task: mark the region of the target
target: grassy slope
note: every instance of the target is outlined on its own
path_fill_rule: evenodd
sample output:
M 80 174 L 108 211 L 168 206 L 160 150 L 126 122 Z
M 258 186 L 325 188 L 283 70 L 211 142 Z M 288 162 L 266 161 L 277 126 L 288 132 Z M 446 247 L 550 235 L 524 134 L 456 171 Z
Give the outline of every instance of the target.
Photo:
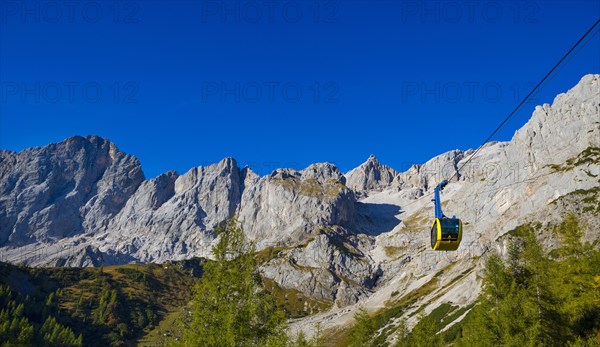
M 137 340 L 172 312 L 177 310 L 188 302 L 192 293 L 191 288 L 197 280 L 198 271 L 192 276 L 192 268 L 199 269 L 200 260 L 192 260 L 178 263 L 113 266 L 101 268 L 34 268 L 18 267 L 4 263 L 0 264 L 0 278 L 3 284 L 8 285 L 12 290 L 32 299 L 32 305 L 46 305 L 51 293 L 57 306 L 59 322 L 70 327 L 77 335 L 81 332 L 85 346 L 122 346 L 135 345 Z

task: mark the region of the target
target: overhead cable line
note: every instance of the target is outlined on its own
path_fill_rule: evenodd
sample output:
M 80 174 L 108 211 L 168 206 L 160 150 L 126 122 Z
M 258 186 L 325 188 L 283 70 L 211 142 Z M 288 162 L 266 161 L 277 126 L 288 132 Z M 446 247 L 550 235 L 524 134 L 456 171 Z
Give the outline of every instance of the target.
M 477 149 L 470 157 L 466 162 L 462 164 L 448 180 L 451 181 L 475 156 L 492 138 L 508 121 L 511 117 L 515 115 L 519 109 L 536 91 L 565 60 L 594 29 L 600 22 L 599 18 L 563 56 L 542 79 L 523 99 L 513 110 L 497 127 L 488 137 Z

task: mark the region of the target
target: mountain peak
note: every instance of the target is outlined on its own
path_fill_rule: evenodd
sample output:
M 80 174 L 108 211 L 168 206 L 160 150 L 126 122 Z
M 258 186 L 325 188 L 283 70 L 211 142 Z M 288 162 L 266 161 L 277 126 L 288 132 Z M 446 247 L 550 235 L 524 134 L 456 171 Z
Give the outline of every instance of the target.
M 347 185 L 348 187 L 359 193 L 365 193 L 372 190 L 380 191 L 386 187 L 389 187 L 398 174 L 398 172 L 386 165 L 381 164 L 375 155 L 371 154 L 365 162 L 356 168 L 345 174 Z
M 370 165 L 381 165 L 380 161 L 377 158 L 374 154 L 371 154 L 368 158 L 361 166 Z

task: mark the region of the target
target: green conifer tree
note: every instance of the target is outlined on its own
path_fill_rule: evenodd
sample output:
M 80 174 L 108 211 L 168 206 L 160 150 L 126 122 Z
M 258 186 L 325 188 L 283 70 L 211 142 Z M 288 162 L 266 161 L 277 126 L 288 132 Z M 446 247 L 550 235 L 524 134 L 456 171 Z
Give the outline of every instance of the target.
M 223 225 L 217 230 L 220 240 L 213 249 L 214 261 L 206 263 L 202 277 L 195 289 L 191 321 L 184 333 L 183 345 L 188 346 L 216 347 L 241 346 L 284 346 L 287 342 L 285 314 L 277 308 L 270 294 L 262 288 L 255 258 L 254 248 L 245 241 L 242 231 L 232 219 L 229 223 Z

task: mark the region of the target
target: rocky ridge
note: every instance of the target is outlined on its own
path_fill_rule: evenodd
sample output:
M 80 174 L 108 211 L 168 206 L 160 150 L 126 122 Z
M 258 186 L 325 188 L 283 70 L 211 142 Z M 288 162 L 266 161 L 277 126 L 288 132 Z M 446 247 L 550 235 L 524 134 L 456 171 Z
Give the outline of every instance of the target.
M 234 159 L 227 158 L 216 164 L 194 168 L 182 175 L 172 171 L 146 181 L 137 159 L 121 152 L 110 141 L 94 136 L 69 138 L 62 142 L 19 152 L 0 151 L 0 260 L 37 266 L 94 266 L 135 262 L 161 262 L 210 255 L 210 249 L 216 238 L 215 229 L 220 223 L 235 216 L 250 240 L 255 242 L 259 250 L 272 250 L 261 266 L 264 275 L 282 288 L 301 291 L 313 299 L 330 303 L 333 311 L 298 322 L 296 328 L 310 331 L 309 322 L 320 321 L 332 326 L 349 318 L 357 302 L 374 309 L 384 304 L 392 291 L 407 292 L 450 264 L 460 264 L 462 268 L 473 268 L 472 275 L 465 276 L 453 287 L 440 294 L 444 300 L 463 306 L 473 301 L 478 291 L 477 271 L 480 267 L 480 256 L 493 247 L 502 248 L 501 237 L 516 226 L 535 219 L 557 220 L 564 209 L 548 207 L 553 203 L 564 207 L 563 198 L 576 191 L 589 191 L 599 187 L 600 157 L 599 75 L 587 75 L 571 90 L 556 97 L 554 104 L 538 106 L 527 124 L 508 142 L 489 143 L 472 158 L 473 151 L 450 151 L 401 173 L 382 164 L 373 156 L 360 166 L 344 175 L 335 166 L 325 163 L 314 164 L 303 170 L 280 169 L 261 177 L 248 168 L 239 168 Z M 428 226 L 431 213 L 430 195 L 433 186 L 443 178 L 452 176 L 470 158 L 469 163 L 448 186 L 443 195 L 445 210 L 462 218 L 465 223 L 465 236 L 458 252 L 441 255 L 428 250 Z M 596 224 L 589 223 L 586 237 L 597 240 Z M 451 270 L 441 277 L 442 282 L 451 280 L 458 270 Z M 426 312 L 434 308 L 441 299 L 425 307 Z

